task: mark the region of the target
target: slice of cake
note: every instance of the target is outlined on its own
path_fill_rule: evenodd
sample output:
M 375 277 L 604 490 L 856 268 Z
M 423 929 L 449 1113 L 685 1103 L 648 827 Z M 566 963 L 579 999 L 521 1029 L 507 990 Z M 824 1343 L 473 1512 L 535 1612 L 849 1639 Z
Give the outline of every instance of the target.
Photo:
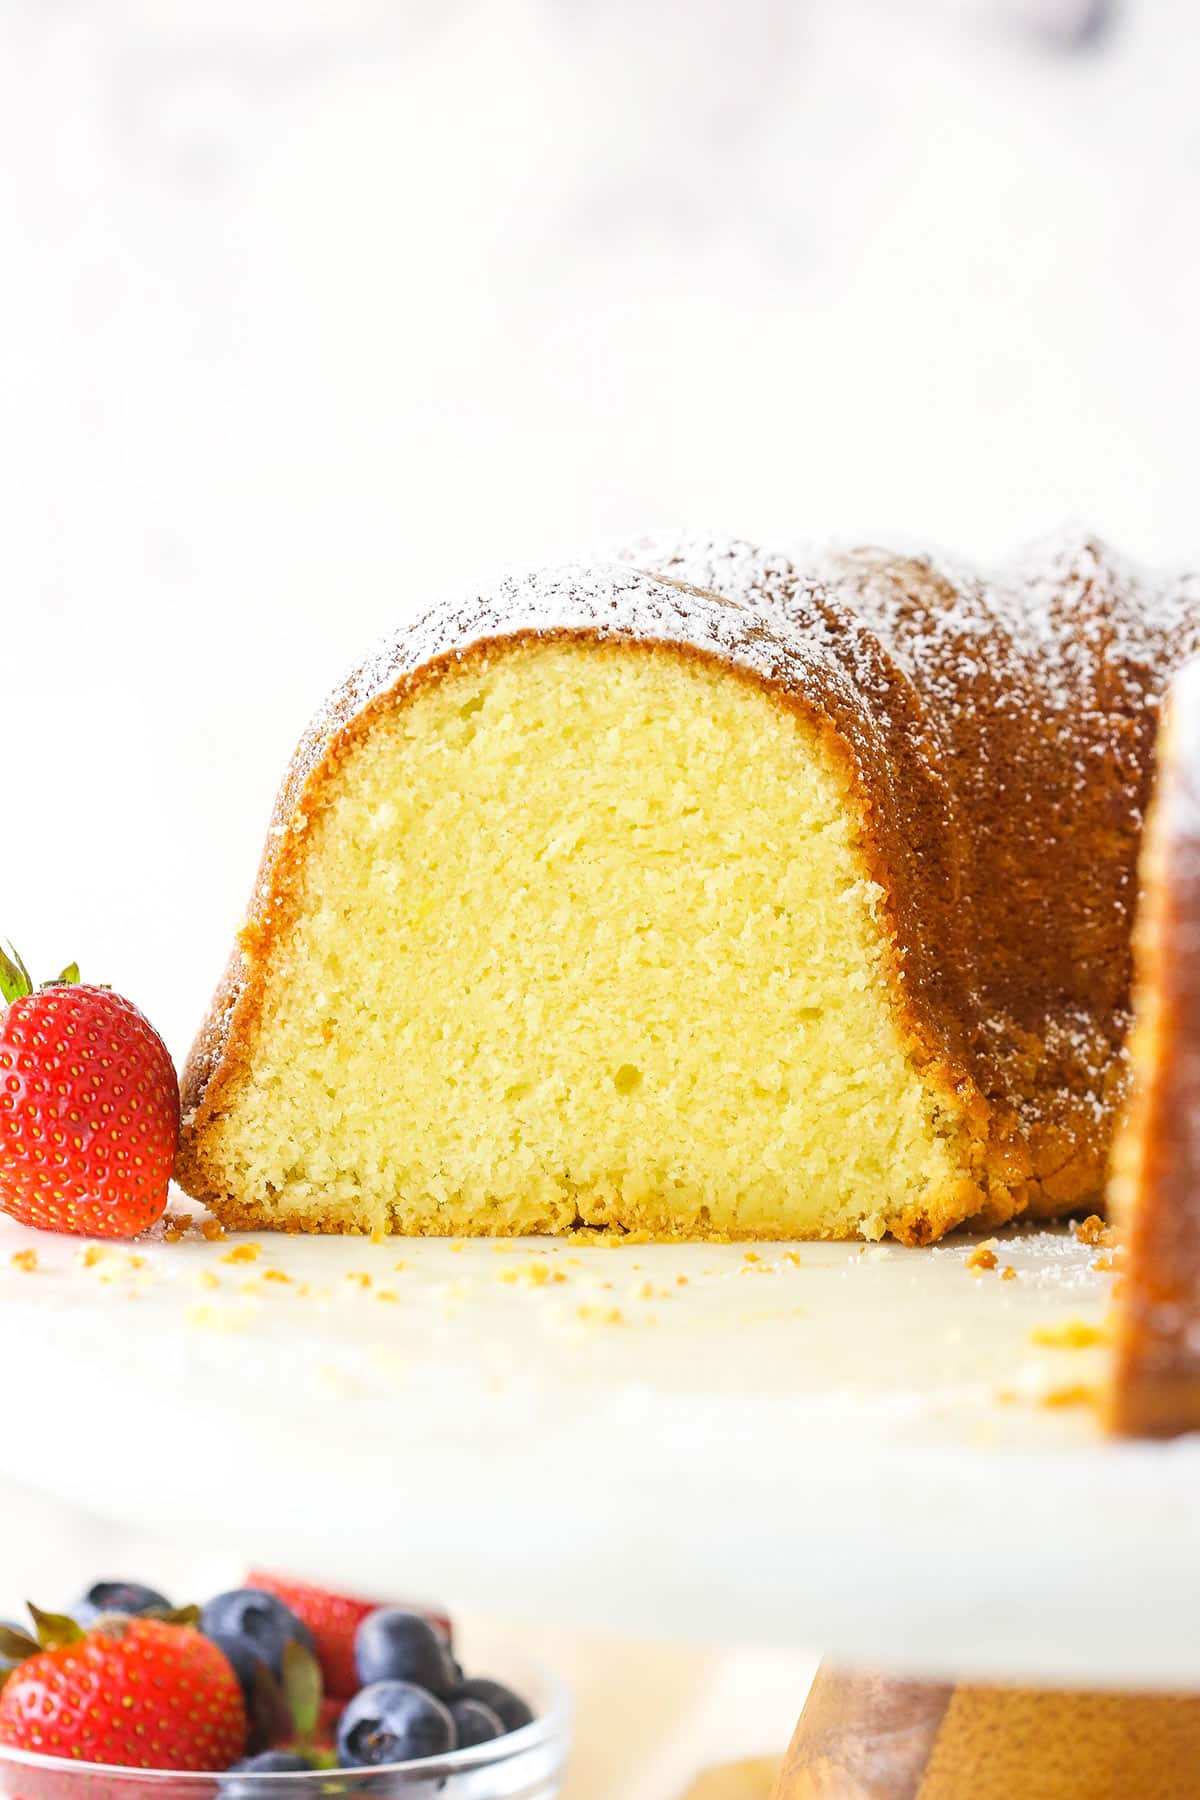
M 1193 664 L 1174 685 L 1164 722 L 1157 796 L 1148 828 L 1142 865 L 1143 895 L 1137 934 L 1137 1014 L 1131 1041 L 1134 1095 L 1115 1145 L 1112 1210 L 1124 1233 L 1126 1266 L 1118 1304 L 1118 1333 L 1112 1404 L 1114 1428 L 1128 1434 L 1165 1436 L 1200 1428 L 1200 664 Z
M 987 580 L 869 551 L 800 568 L 735 546 L 660 546 L 633 556 L 660 576 L 618 566 L 553 571 L 426 617 L 355 674 L 309 731 L 283 785 L 247 923 L 184 1075 L 183 1183 L 230 1225 L 328 1231 L 507 1234 L 595 1227 L 672 1236 L 933 1238 L 963 1220 L 1062 1211 L 1097 1193 L 1123 1079 L 1130 897 L 1159 689 L 1200 628 L 1194 585 L 1145 583 L 1086 542 Z

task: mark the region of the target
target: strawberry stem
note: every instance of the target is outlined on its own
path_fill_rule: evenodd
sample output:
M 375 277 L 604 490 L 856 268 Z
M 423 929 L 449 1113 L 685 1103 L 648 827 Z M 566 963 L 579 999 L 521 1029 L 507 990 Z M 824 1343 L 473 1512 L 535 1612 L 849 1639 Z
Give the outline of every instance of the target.
M 0 997 L 6 1005 L 30 995 L 35 991 L 35 983 L 26 965 L 10 940 L 3 940 L 0 944 Z M 78 984 L 80 980 L 79 963 L 72 961 L 52 982 L 42 983 L 43 987 Z

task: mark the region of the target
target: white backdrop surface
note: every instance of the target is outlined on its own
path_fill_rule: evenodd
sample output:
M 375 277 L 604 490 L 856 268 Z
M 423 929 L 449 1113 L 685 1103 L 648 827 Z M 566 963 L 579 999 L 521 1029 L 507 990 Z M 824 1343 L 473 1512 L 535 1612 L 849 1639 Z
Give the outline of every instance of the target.
M 1101 41 L 1070 52 L 1017 25 L 1001 0 L 533 1 L 172 0 L 0 4 L 0 601 L 5 653 L 5 811 L 0 922 L 45 970 L 72 953 L 140 998 L 182 1053 L 244 901 L 271 796 L 292 740 L 326 687 L 372 638 L 434 592 L 580 549 L 634 527 L 694 525 L 761 536 L 906 535 L 984 556 L 1075 518 L 1143 557 L 1185 558 L 1200 549 L 1196 496 L 1200 18 L 1188 0 L 1128 0 Z

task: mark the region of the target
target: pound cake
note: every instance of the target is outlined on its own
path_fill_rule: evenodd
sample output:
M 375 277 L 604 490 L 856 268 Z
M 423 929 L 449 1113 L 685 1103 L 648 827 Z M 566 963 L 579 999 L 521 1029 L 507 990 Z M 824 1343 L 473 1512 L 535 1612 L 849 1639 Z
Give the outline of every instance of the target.
M 1157 794 L 1148 825 L 1142 861 L 1142 905 L 1136 932 L 1136 1017 L 1131 1039 L 1134 1093 L 1118 1135 L 1113 1158 L 1112 1210 L 1123 1231 L 1126 1263 L 1118 1301 L 1112 1422 L 1121 1433 L 1167 1436 L 1200 1428 L 1200 665 L 1192 664 L 1173 685 L 1161 740 Z
M 792 560 L 736 544 L 642 543 L 609 564 L 548 571 L 422 618 L 354 673 L 309 728 L 282 786 L 248 918 L 184 1073 L 183 1185 L 232 1227 L 441 1234 L 545 1233 L 592 1227 L 664 1237 L 896 1237 L 925 1244 L 963 1221 L 1055 1216 L 1096 1196 L 1124 1089 L 1136 862 L 1162 688 L 1200 641 L 1200 587 L 1193 579 L 1151 580 L 1084 538 L 982 576 L 930 558 L 865 551 Z

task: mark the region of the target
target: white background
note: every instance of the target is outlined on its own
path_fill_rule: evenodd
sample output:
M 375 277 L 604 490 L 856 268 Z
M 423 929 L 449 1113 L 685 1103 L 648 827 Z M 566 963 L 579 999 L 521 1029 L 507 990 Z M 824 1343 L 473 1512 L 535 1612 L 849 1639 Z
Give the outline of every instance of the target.
M 1075 519 L 1142 557 L 1185 559 L 1198 549 L 1200 17 L 1190 0 L 1127 0 L 1107 38 L 1072 52 L 1020 19 L 1080 11 L 1065 0 L 183 0 L 0 2 L 0 612 L 5 652 L 2 924 L 42 973 L 73 956 L 141 1001 L 182 1055 L 244 904 L 274 786 L 307 713 L 369 640 L 431 594 L 648 526 L 692 525 L 762 536 L 905 535 L 983 556 Z
M 928 538 L 985 558 L 1068 520 L 1082 520 L 1136 556 L 1182 562 L 1200 551 L 1197 481 L 1200 410 L 1200 15 L 1191 0 L 1124 0 L 1107 35 L 1078 48 L 1049 28 L 1089 10 L 1068 0 L 231 0 L 0 0 L 0 643 L 3 653 L 0 921 L 43 975 L 73 956 L 143 1004 L 181 1058 L 240 916 L 275 783 L 306 714 L 369 640 L 433 594 L 650 526 L 692 525 L 768 539 L 838 535 Z M 51 1568 L 59 1522 L 23 1507 L 29 1572 Z

